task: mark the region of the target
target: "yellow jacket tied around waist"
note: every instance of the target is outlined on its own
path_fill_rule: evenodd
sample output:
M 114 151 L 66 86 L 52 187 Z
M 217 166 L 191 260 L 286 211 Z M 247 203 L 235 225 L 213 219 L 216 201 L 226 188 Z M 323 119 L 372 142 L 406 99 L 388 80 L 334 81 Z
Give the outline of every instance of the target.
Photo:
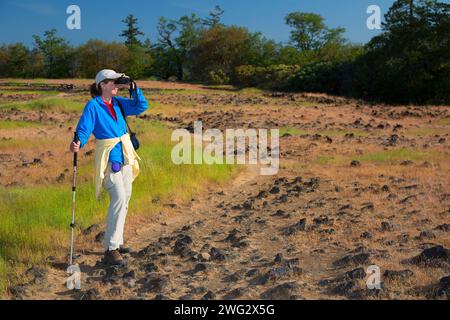
M 141 159 L 136 152 L 133 146 L 128 133 L 127 133 L 122 136 L 114 138 L 106 139 L 97 139 L 96 142 L 95 165 L 95 180 L 96 200 L 99 197 L 102 187 L 103 180 L 105 176 L 105 172 L 107 168 L 108 164 L 109 155 L 111 151 L 117 143 L 122 142 L 122 147 L 124 158 L 125 165 L 132 165 L 132 171 L 133 181 L 137 176 L 139 172 L 139 167 L 138 160 L 142 160 Z

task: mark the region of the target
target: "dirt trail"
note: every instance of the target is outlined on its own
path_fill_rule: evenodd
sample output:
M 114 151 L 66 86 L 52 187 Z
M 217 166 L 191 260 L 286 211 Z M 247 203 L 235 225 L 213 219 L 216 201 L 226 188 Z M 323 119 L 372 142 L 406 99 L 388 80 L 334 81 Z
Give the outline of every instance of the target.
M 311 259 L 310 246 L 305 238 L 302 244 L 303 248 L 294 245 L 289 237 L 305 229 L 301 226 L 294 227 L 303 215 L 298 212 L 275 211 L 275 216 L 270 208 L 279 196 L 273 186 L 271 177 L 259 176 L 259 167 L 249 166 L 224 188 L 209 189 L 207 193 L 189 203 L 176 204 L 169 213 L 139 222 L 127 228 L 127 245 L 133 249 L 133 253 L 125 255 L 128 265 L 123 269 L 106 267 L 101 264 L 101 245 L 93 239 L 94 234 L 88 235 L 79 240 L 78 256 L 77 261 L 81 267 L 83 287 L 81 291 L 70 291 L 65 288 L 66 275 L 63 261 L 53 262 L 53 267 L 45 272 L 45 280 L 27 287 L 27 298 L 38 299 L 165 299 L 216 299 L 220 298 L 231 299 L 241 298 L 258 299 L 264 294 L 284 298 L 319 298 L 317 284 L 322 278 L 335 254 Z M 294 186 L 303 186 L 312 190 L 317 187 L 314 179 L 303 182 L 279 180 L 276 184 L 282 189 L 288 184 Z M 287 285 L 273 292 L 268 289 L 279 283 Z

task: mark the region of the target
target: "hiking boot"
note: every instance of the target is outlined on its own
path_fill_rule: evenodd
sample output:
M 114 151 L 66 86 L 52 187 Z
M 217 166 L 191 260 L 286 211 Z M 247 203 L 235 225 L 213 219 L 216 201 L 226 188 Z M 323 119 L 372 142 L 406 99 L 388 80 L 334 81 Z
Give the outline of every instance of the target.
M 120 254 L 126 254 L 131 253 L 132 250 L 130 249 L 132 248 L 120 246 L 118 250 Z
M 103 262 L 108 265 L 117 265 L 121 266 L 124 265 L 124 261 L 121 256 L 118 249 L 114 250 L 111 250 L 105 251 Z

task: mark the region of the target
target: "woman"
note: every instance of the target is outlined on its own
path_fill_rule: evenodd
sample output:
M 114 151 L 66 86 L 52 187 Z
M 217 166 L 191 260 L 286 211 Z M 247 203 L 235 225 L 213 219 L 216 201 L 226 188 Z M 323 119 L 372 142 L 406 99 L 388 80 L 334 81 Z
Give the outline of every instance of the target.
M 124 265 L 121 254 L 130 251 L 123 247 L 123 237 L 125 221 L 132 190 L 132 183 L 139 170 L 138 162 L 139 158 L 133 147 L 126 129 L 126 123 L 122 114 L 121 107 L 125 116 L 142 114 L 148 108 L 148 104 L 140 89 L 134 83 L 122 85 L 114 83 L 119 78 L 125 76 L 112 70 L 106 69 L 97 73 L 95 81 L 90 88 L 92 98 L 85 107 L 76 129 L 80 141 L 71 143 L 70 148 L 71 152 L 78 152 L 87 142 L 92 132 L 96 139 L 95 171 L 96 195 L 97 199 L 103 185 L 110 197 L 104 242 L 105 253 L 103 261 L 109 265 Z M 132 92 L 132 99 L 116 97 L 119 88 L 129 88 Z

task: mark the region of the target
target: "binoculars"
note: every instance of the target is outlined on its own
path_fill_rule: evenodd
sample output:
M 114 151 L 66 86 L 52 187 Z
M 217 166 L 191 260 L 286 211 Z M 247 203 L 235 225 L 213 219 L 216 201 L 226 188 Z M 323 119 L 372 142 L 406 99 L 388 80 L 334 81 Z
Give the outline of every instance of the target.
M 121 77 L 115 80 L 115 84 L 129 84 L 133 82 L 133 81 L 130 77 L 126 76 L 121 76 Z

